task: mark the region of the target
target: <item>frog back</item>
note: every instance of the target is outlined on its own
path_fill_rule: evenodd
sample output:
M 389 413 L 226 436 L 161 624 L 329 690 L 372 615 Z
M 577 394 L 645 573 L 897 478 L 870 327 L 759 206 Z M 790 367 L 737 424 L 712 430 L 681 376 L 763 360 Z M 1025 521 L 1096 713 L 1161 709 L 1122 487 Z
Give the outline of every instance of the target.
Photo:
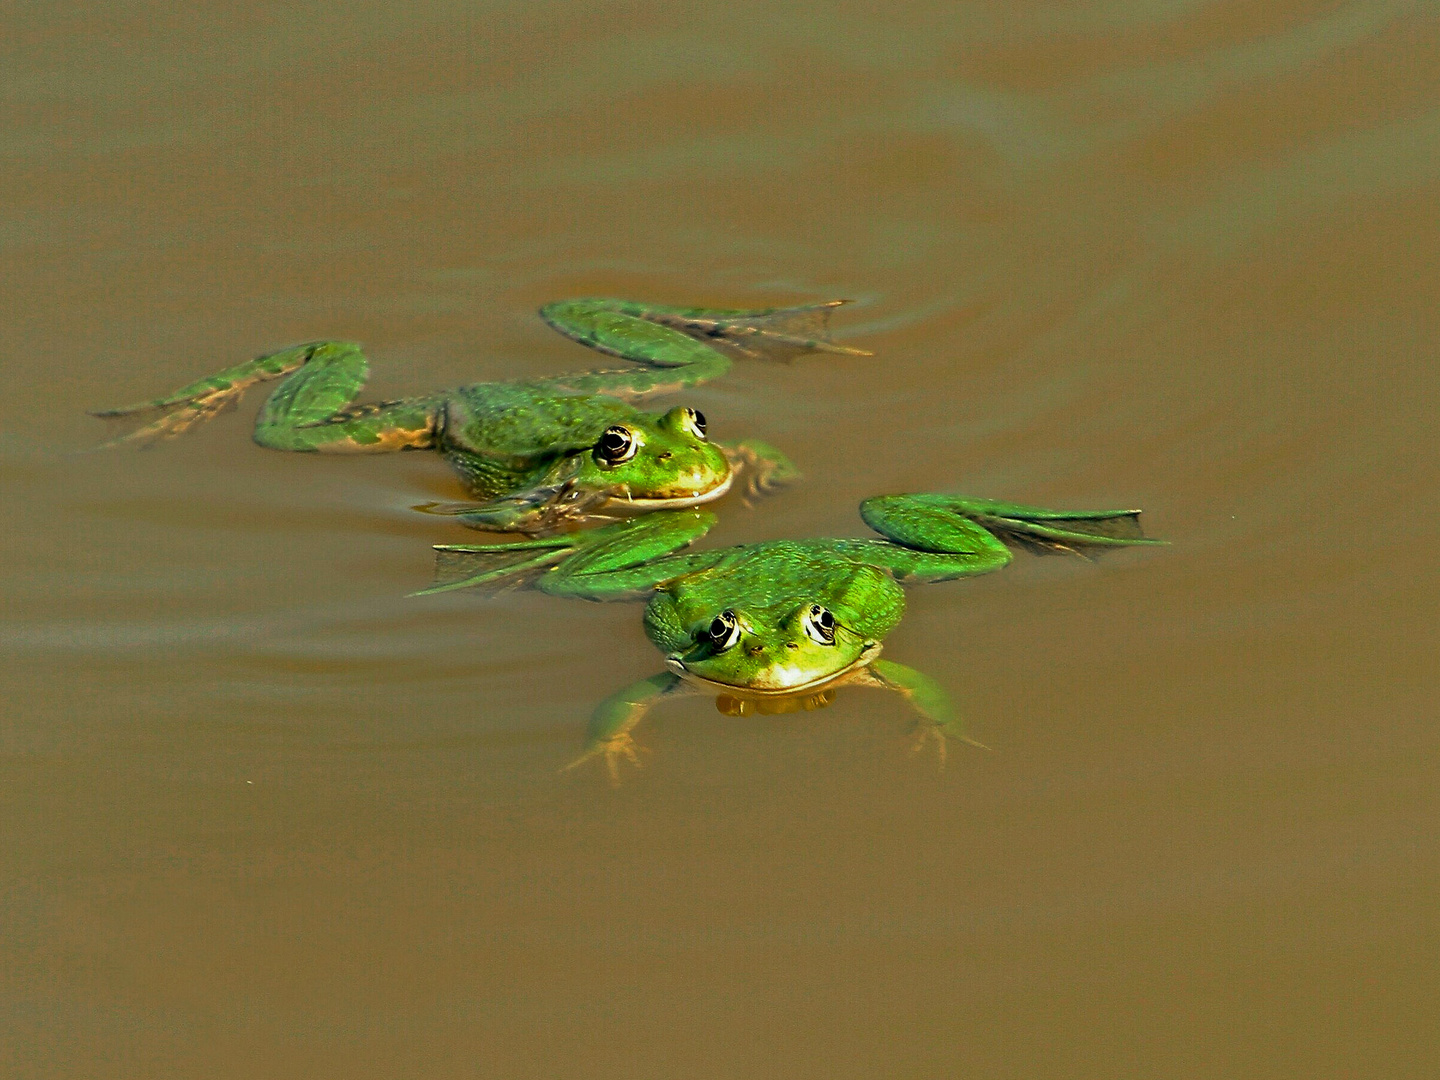
M 641 411 L 617 399 L 588 395 L 566 395 L 535 382 L 478 383 L 452 391 L 446 402 L 442 448 L 512 460 L 517 464 L 534 464 L 591 448 L 607 427 L 643 418 Z

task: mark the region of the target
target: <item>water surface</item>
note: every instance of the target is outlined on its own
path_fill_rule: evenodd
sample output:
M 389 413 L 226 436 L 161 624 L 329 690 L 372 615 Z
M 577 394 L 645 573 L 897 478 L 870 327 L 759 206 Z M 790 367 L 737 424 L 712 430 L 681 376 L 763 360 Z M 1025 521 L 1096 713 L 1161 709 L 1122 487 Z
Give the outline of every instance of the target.
M 1433 445 L 1440 283 L 1440 33 L 1434 4 L 1367 2 L 787 5 L 353 3 L 24 6 L 0 17 L 4 396 L 0 401 L 5 632 L 0 1061 L 13 1077 L 1369 1077 L 1430 1077 L 1437 1056 L 1436 463 Z M 430 544 L 474 535 L 408 507 L 459 492 L 431 455 L 325 459 L 265 452 L 247 441 L 253 405 L 150 453 L 74 454 L 108 433 L 83 410 L 147 397 L 266 349 L 328 336 L 365 341 L 377 396 L 586 367 L 592 358 L 533 317 L 540 302 L 586 293 L 734 306 L 855 297 L 836 325 L 877 355 L 747 365 L 688 395 L 720 437 L 761 436 L 790 450 L 807 482 L 751 510 L 727 503 L 717 542 L 864 531 L 854 508 L 868 494 L 937 488 L 1056 506 L 1135 505 L 1174 547 L 1081 560 L 1021 558 L 1001 575 L 918 590 L 886 653 L 944 681 L 992 752 L 961 749 L 943 775 L 910 755 L 904 703 L 856 689 L 822 712 L 732 720 L 699 698 L 665 705 L 645 728 L 650 767 L 616 793 L 594 772 L 564 773 L 595 699 L 658 668 L 633 606 L 569 604 L 532 593 L 404 599 L 430 579 Z

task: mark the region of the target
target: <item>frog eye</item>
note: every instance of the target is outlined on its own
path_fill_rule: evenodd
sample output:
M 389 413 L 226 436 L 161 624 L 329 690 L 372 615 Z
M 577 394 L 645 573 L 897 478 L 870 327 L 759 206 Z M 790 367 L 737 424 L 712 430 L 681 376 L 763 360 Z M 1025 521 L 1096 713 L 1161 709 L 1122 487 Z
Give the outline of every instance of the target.
M 609 465 L 617 465 L 629 460 L 635 456 L 638 445 L 633 433 L 629 429 L 622 426 L 612 426 L 604 431 L 595 445 L 594 453 L 598 460 Z
M 802 621 L 806 634 L 818 643 L 826 645 L 834 645 L 837 622 L 832 613 L 827 609 L 818 605 L 812 605 L 803 617 Z
M 715 617 L 703 634 L 717 652 L 726 650 L 736 644 L 740 635 L 740 628 L 734 612 L 727 609 Z
M 701 441 L 706 441 L 707 422 L 703 413 L 688 407 L 676 406 L 668 411 L 661 420 L 661 425 L 669 430 L 687 434 Z

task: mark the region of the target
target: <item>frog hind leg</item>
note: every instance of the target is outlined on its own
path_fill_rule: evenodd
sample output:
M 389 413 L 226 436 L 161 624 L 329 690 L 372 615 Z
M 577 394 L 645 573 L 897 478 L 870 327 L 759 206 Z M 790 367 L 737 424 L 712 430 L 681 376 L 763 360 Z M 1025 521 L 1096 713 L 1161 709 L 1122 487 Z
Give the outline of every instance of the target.
M 484 545 L 437 545 L 436 584 L 408 595 L 415 597 L 490 585 L 499 591 L 532 582 L 537 574 L 572 554 L 577 546 L 573 534 L 504 544 Z
M 1010 554 L 1005 542 L 1082 555 L 1086 549 L 1161 544 L 1166 542 L 1142 535 L 1137 510 L 1059 511 L 1017 504 L 945 494 L 912 494 L 876 497 L 862 503 L 860 511 L 865 522 L 892 542 L 886 550 L 874 549 L 875 561 L 889 565 L 899 579 L 914 575 L 923 580 L 938 580 L 997 569 L 1009 562 Z
M 643 317 L 702 340 L 716 340 L 745 356 L 782 360 L 812 352 L 859 356 L 873 355 L 868 351 L 839 344 L 830 336 L 829 317 L 836 308 L 851 302 L 847 300 L 834 300 L 801 306 L 750 310 L 673 307 L 658 305 L 643 305 Z
M 691 561 L 715 558 L 713 554 L 684 556 L 675 554 L 708 532 L 716 522 L 715 514 L 702 510 L 661 511 L 597 528 L 555 536 L 501 544 L 435 545 L 440 563 L 438 573 L 445 580 L 411 595 L 425 595 L 484 585 L 503 587 L 533 582 L 547 594 L 599 601 L 642 598 L 659 583 L 690 568 Z
M 383 402 L 352 404 L 367 379 L 368 362 L 357 346 L 331 343 L 314 350 L 301 368 L 285 379 L 268 397 L 257 416 L 253 436 L 257 443 L 268 448 L 293 451 L 335 453 L 370 453 L 433 448 L 443 409 L 444 395 L 430 395 Z
M 116 408 L 92 411 L 91 415 L 104 418 L 126 417 L 146 412 L 164 412 L 161 416 L 136 430 L 108 442 L 106 446 L 129 442 L 146 443 L 176 437 L 196 425 L 234 406 L 248 389 L 257 383 L 283 377 L 305 366 L 316 353 L 324 349 L 357 348 L 339 343 L 324 342 L 299 345 L 255 358 L 196 381 L 162 397 Z
M 105 445 L 134 441 L 149 442 L 175 437 L 236 404 L 249 388 L 263 381 L 283 379 L 260 409 L 253 436 L 258 444 L 274 449 L 337 452 L 370 452 L 432 445 L 438 414 L 439 399 L 421 398 L 361 405 L 350 404 L 366 382 L 368 363 L 358 346 L 347 342 L 315 342 L 289 348 L 231 367 L 155 400 L 95 413 L 108 418 L 155 410 L 163 411 L 165 415 Z
M 1145 536 L 1140 519 L 1141 510 L 1104 510 L 1088 511 L 1054 510 L 993 500 L 941 495 L 923 496 L 952 511 L 966 516 L 1006 539 L 1034 548 L 1080 554 L 1084 548 L 1121 547 L 1143 545 L 1164 545 L 1168 541 Z
M 830 311 L 845 300 L 793 308 L 749 310 L 674 307 L 611 299 L 582 299 L 551 302 L 540 309 L 541 318 L 560 333 L 597 351 L 642 364 L 645 368 L 596 371 L 545 380 L 557 389 L 583 393 L 602 393 L 636 400 L 696 385 L 724 374 L 731 364 L 724 347 L 743 356 L 785 359 L 812 351 L 860 355 L 869 353 L 832 342 L 827 328 Z

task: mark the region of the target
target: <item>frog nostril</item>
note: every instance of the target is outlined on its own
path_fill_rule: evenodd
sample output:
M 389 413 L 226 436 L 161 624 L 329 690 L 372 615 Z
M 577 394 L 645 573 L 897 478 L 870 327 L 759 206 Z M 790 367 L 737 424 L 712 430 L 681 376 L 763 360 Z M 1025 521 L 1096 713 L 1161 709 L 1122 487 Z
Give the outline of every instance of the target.
M 791 641 L 793 642 L 787 642 L 786 645 L 787 649 L 794 650 L 799 648 L 798 643 Z
M 666 460 L 672 458 L 672 452 L 666 451 L 661 453 L 657 456 L 659 460 Z

